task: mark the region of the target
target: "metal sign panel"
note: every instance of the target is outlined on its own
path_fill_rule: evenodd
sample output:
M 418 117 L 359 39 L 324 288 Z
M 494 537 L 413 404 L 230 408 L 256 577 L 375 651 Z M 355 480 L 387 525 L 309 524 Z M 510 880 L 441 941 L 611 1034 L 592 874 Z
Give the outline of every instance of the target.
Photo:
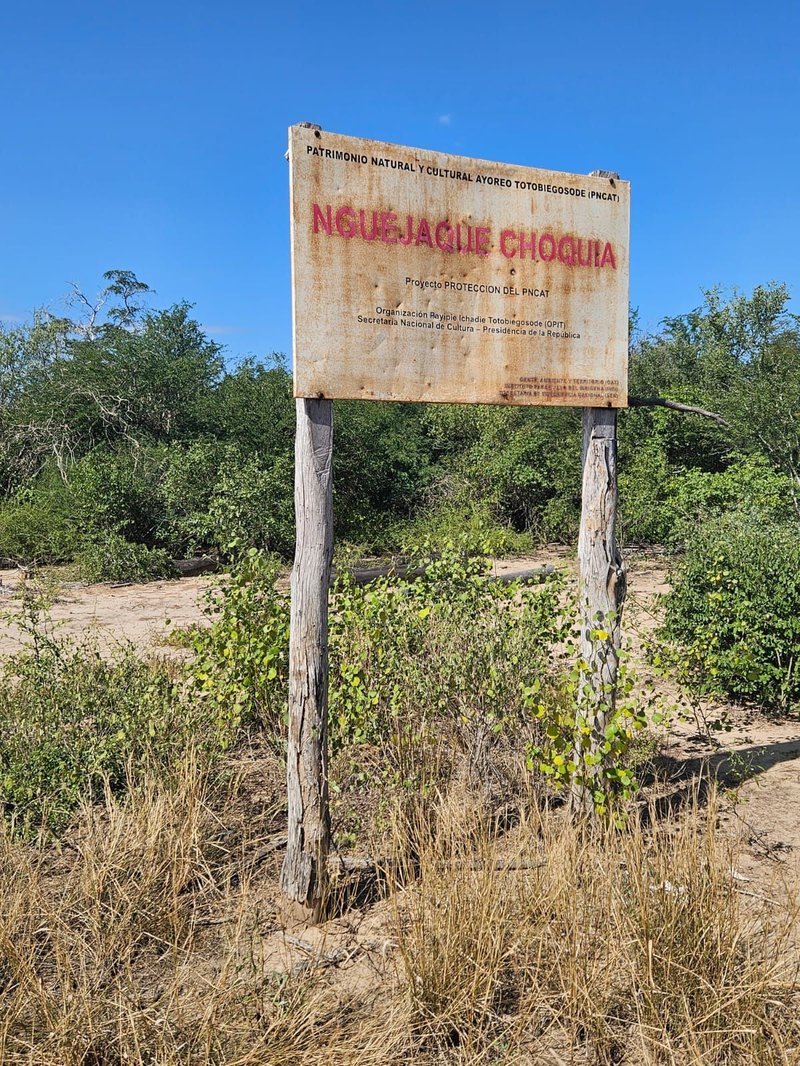
M 295 396 L 421 401 L 622 407 L 627 404 L 629 233 L 629 183 L 613 177 L 582 176 L 454 156 L 291 126 L 290 145 Z

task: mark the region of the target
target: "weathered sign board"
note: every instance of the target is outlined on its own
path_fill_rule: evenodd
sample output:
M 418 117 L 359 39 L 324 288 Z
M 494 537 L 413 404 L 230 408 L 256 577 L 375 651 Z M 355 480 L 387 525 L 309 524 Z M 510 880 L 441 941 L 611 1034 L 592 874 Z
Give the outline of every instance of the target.
M 295 397 L 620 407 L 627 404 L 629 253 L 629 183 L 616 178 L 576 175 L 472 159 L 339 135 L 303 126 L 290 127 L 291 203 Z

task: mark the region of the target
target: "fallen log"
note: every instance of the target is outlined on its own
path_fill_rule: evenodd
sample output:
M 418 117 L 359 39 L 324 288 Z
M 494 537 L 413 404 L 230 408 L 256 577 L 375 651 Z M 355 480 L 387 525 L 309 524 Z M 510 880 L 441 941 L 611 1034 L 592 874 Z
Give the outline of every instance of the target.
M 379 567 L 349 570 L 345 571 L 356 586 L 363 587 L 374 581 L 385 578 L 407 580 L 414 580 L 425 575 L 428 568 L 426 565 L 394 564 L 389 563 Z M 525 581 L 541 581 L 553 575 L 557 569 L 551 564 L 497 574 L 490 573 L 485 576 L 487 581 L 508 585 L 518 580 Z M 337 572 L 332 568 L 331 575 L 331 585 L 337 580 Z
M 220 568 L 218 560 L 206 556 L 180 560 L 173 559 L 171 562 L 179 577 L 193 577 L 208 573 L 216 573 Z

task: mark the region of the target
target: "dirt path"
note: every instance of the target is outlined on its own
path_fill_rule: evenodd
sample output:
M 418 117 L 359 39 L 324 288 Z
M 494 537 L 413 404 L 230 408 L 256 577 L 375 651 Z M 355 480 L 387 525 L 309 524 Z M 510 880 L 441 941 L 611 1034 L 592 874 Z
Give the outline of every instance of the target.
M 121 645 L 130 644 L 145 655 L 157 651 L 175 651 L 164 647 L 164 641 L 170 630 L 203 620 L 202 606 L 204 595 L 214 584 L 215 578 L 199 577 L 114 587 L 110 585 L 52 584 L 50 616 L 57 635 L 79 640 L 89 637 L 96 640 L 100 650 L 108 652 Z M 24 579 L 18 571 L 0 571 L 0 609 L 5 615 L 0 633 L 0 659 L 20 651 L 29 639 L 15 620 L 23 611 L 20 595 Z

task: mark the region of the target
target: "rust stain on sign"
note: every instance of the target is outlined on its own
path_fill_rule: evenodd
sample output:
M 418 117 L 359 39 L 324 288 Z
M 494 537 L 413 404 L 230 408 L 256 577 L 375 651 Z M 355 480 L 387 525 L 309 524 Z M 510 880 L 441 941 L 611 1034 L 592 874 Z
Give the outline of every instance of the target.
M 482 161 L 338 135 L 296 125 L 289 130 L 291 189 L 295 396 L 425 401 L 622 407 L 627 404 L 629 237 L 629 184 L 612 176 L 583 176 Z

